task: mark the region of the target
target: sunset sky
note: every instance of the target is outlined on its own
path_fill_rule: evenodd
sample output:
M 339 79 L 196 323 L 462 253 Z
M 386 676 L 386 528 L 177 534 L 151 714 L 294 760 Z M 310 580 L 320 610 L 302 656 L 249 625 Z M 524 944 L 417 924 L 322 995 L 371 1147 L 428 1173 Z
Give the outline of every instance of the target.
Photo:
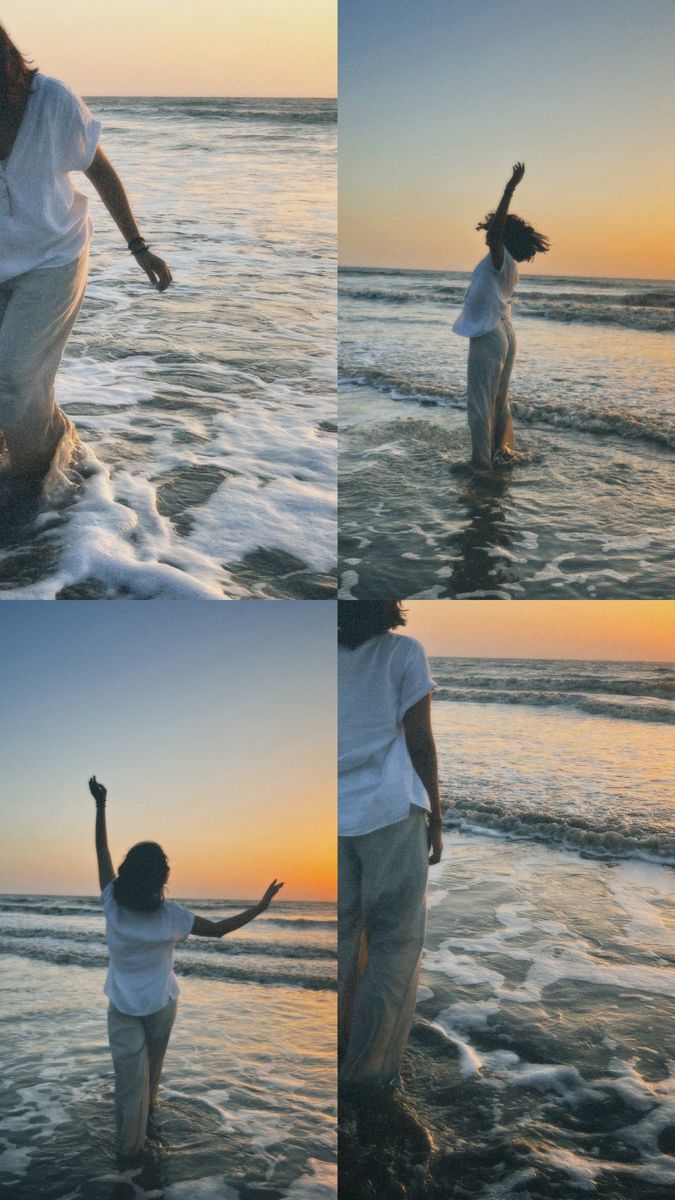
M 430 656 L 534 658 L 675 662 L 675 627 L 672 601 L 586 601 L 582 600 L 564 601 L 452 601 L 406 601 L 407 625 L 404 632 L 421 641 Z
M 33 893 L 94 894 L 98 884 L 93 840 L 94 805 L 86 786 L 93 773 L 109 788 L 108 819 L 111 850 L 115 867 L 131 844 L 146 838 L 162 842 L 172 864 L 172 896 L 257 898 L 274 876 L 286 880 L 285 898 L 329 899 L 335 896 L 335 609 L 329 602 L 136 603 L 119 601 L 111 604 L 14 602 L 0 606 L 0 652 L 4 678 L 0 708 L 2 736 L 0 890 Z
M 160 0 L 122 0 L 93 4 L 85 0 L 30 0 L 4 0 L 0 19 L 25 55 L 31 57 L 44 72 L 66 81 L 73 89 L 85 95 L 179 95 L 332 97 L 336 95 L 336 0 Z
M 670 0 L 522 0 L 425 0 L 417 4 L 404 0 L 340 0 L 340 257 L 343 264 L 467 270 L 486 252 L 474 225 L 496 205 L 516 159 L 525 161 L 526 173 L 512 207 L 551 238 L 552 250 L 526 266 L 528 273 L 675 278 L 675 157 L 672 153 L 675 82 L 671 53 L 675 40 L 675 4 Z

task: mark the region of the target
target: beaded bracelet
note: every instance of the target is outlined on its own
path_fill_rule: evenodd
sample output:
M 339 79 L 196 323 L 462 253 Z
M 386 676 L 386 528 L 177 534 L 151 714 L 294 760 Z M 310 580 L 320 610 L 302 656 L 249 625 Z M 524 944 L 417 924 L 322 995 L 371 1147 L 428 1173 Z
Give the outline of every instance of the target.
M 147 251 L 149 247 L 144 238 L 140 237 L 135 238 L 128 242 L 128 250 L 135 255 Z

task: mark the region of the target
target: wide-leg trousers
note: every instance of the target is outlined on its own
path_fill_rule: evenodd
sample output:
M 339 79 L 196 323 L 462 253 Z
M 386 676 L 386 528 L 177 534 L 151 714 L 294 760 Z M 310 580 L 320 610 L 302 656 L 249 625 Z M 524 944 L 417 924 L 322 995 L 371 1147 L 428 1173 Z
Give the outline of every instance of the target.
M 418 980 L 425 934 L 428 863 L 428 840 L 425 813 L 420 807 L 412 806 L 406 819 L 362 836 L 340 838 L 338 853 L 338 961 L 339 1083 L 389 1086 L 397 1081 L 415 1010 Z
M 66 266 L 37 268 L 0 283 L 0 432 L 4 437 L 12 469 L 19 472 L 46 472 L 63 437 L 76 441 L 74 431 L 69 420 L 55 402 L 54 382 L 67 341 L 77 318 L 85 293 L 88 268 L 88 249 Z
M 508 388 L 516 352 L 516 340 L 514 331 L 509 318 L 502 318 L 494 329 L 487 333 L 470 339 L 468 361 L 468 387 L 467 410 L 473 450 L 472 460 L 475 466 L 485 469 L 492 468 L 494 455 L 503 450 L 514 450 L 512 421 L 508 397 Z
M 155 1103 L 165 1054 L 176 1013 L 177 1002 L 175 998 L 157 1012 L 143 1016 L 135 1016 L 123 1013 L 110 1004 L 108 1012 L 108 1031 L 115 1075 L 115 1110 L 119 1150 L 122 1155 L 131 1155 L 143 1149 L 146 1137 L 149 1106 Z

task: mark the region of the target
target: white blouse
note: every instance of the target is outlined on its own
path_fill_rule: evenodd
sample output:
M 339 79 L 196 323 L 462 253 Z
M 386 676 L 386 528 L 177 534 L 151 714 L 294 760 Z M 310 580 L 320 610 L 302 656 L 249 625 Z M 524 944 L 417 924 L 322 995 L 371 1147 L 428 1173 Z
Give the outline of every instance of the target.
M 410 708 L 435 688 L 423 647 L 411 637 L 386 633 L 370 639 L 355 649 L 338 647 L 338 835 L 359 836 L 405 819 L 413 804 L 429 812 L 430 804 L 426 791 L 413 766 L 406 744 L 403 719 Z
M 188 938 L 194 922 L 194 913 L 174 901 L 165 900 L 155 912 L 140 912 L 129 910 L 115 901 L 112 881 L 102 890 L 101 899 L 106 919 L 106 938 L 109 950 L 109 965 L 104 990 L 114 1007 L 126 1014 L 140 1016 L 157 1012 L 180 993 L 173 967 L 175 945 Z
M 473 271 L 470 284 L 464 298 L 462 313 L 453 326 L 453 331 L 461 336 L 470 337 L 480 336 L 494 329 L 502 318 L 511 318 L 511 299 L 518 280 L 518 271 L 517 264 L 505 247 L 502 267 L 498 270 L 493 266 L 490 254 L 481 260 Z
M 91 165 L 102 129 L 85 104 L 60 81 L 38 73 L 34 78 L 24 114 L 11 153 L 0 164 L 0 283 L 35 268 L 64 266 L 78 258 L 89 242 L 93 228 L 86 196 L 73 186 L 70 171 L 85 171 Z

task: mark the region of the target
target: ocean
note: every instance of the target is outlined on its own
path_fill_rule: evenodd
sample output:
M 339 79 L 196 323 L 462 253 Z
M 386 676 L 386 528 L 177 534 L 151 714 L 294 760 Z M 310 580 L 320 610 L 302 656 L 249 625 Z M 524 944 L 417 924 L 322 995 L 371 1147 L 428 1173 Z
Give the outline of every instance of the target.
M 88 102 L 103 126 L 102 143 L 123 181 L 142 230 L 153 250 L 169 262 L 175 284 L 160 297 L 137 267 L 97 197 L 91 201 L 95 228 L 87 296 L 57 379 L 57 399 L 75 423 L 84 446 L 75 471 L 49 494 L 39 513 L 19 522 L 0 508 L 0 598 L 323 598 L 334 594 L 336 409 L 335 395 L 336 105 L 332 100 L 95 98 Z M 96 195 L 81 175 L 77 184 Z
M 591 1195 L 608 1200 L 667 1200 L 675 1191 L 675 817 L 672 801 L 672 775 L 675 669 L 672 664 L 435 659 L 430 662 L 439 687 L 432 706 L 445 808 L 445 852 L 441 863 L 430 871 L 429 921 L 416 1021 L 406 1067 L 408 1087 L 438 1144 L 425 1188 L 398 1193 L 433 1200 L 457 1196 L 488 1200 L 566 1200 Z
M 106 1029 L 104 922 L 98 900 L 88 897 L 0 895 L 0 1021 L 3 1032 L 3 1076 L 0 1094 L 0 1188 L 17 1200 L 105 1200 L 162 1196 L 178 1200 L 335 1200 L 335 994 L 336 916 L 334 904 L 280 901 L 252 924 L 220 940 L 190 939 L 175 951 L 181 994 L 160 1088 L 159 1132 L 163 1143 L 148 1154 L 141 1169 L 117 1169 L 113 1109 L 113 1076 Z M 247 901 L 185 899 L 180 901 L 205 916 L 223 915 L 247 906 Z
M 452 333 L 470 273 L 349 268 L 340 271 L 340 569 L 343 596 L 382 593 L 410 598 L 670 598 L 674 583 L 673 503 L 675 282 L 521 275 L 512 308 L 518 348 L 510 391 L 519 461 L 490 481 L 482 481 L 469 470 L 470 444 L 466 419 L 466 340 Z

